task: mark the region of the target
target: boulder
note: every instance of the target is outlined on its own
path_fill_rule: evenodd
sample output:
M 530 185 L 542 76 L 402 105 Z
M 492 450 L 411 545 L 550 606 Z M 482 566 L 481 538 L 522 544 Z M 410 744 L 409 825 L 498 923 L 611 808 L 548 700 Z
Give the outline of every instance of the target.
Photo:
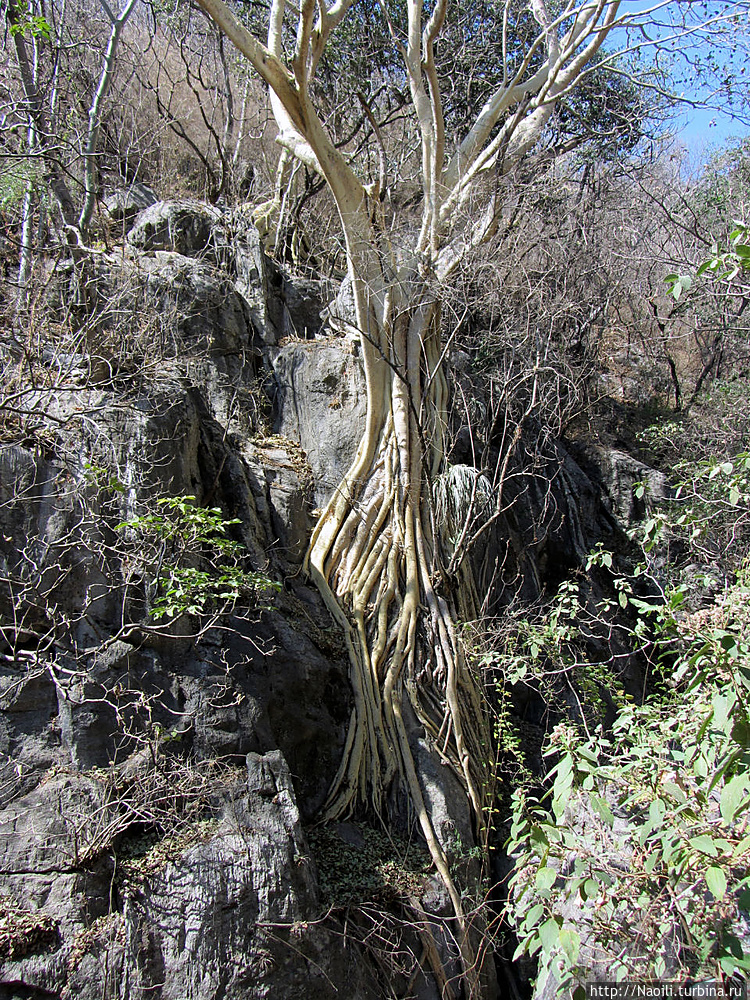
M 158 988 L 163 1000 L 221 997 L 232 1000 L 253 996 L 331 995 L 332 990 L 317 991 L 305 955 L 287 946 L 286 940 L 316 906 L 315 888 L 288 767 L 279 752 L 264 755 L 250 754 L 247 759 L 247 784 L 232 795 L 213 831 L 150 874 L 128 892 L 124 912 L 126 946 L 122 973 L 126 996 L 143 997 Z M 304 935 L 297 929 L 297 941 Z
M 274 295 L 270 302 L 271 316 L 280 339 L 290 338 L 306 340 L 314 338 L 320 333 L 323 323 L 324 304 L 328 294 L 327 283 L 319 280 L 291 276 L 279 270 L 277 279 L 272 284 Z
M 140 213 L 126 238 L 128 245 L 145 252 L 170 251 L 189 257 L 205 258 L 218 265 L 225 262 L 228 246 L 225 232 L 221 226 L 222 214 L 220 210 L 206 204 L 184 200 L 172 200 L 154 203 Z
M 241 356 L 258 352 L 253 343 L 254 329 L 247 303 L 236 291 L 232 279 L 206 261 L 174 251 L 158 250 L 151 255 L 140 255 L 121 271 L 120 280 L 125 282 L 125 299 L 140 291 L 144 308 L 157 320 L 159 326 L 179 350 L 186 351 L 207 348 L 214 354 Z
M 104 207 L 112 222 L 131 223 L 139 212 L 155 204 L 158 200 L 158 195 L 147 185 L 139 182 L 135 182 L 127 186 L 116 189 L 104 199 Z
M 293 343 L 280 348 L 273 358 L 275 391 L 274 410 L 274 429 L 299 445 L 313 473 L 315 503 L 322 507 L 328 501 L 352 462 L 364 430 L 366 411 L 366 396 L 364 376 L 357 356 L 346 350 L 343 341 L 315 341 L 308 343 Z
M 643 519 L 649 502 L 666 500 L 672 494 L 667 475 L 640 461 L 631 455 L 615 447 L 590 447 L 585 449 L 585 461 L 594 468 L 596 478 L 604 488 L 605 497 L 613 513 L 623 527 L 630 528 Z M 638 496 L 636 490 L 639 485 L 643 486 L 643 492 Z

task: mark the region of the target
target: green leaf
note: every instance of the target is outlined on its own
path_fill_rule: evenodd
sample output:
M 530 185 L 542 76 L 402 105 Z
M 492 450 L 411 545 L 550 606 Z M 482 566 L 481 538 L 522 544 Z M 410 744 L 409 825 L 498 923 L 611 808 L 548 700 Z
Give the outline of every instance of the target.
M 612 827 L 614 823 L 614 816 L 608 804 L 604 798 L 593 794 L 590 801 L 594 810 L 608 827 Z
M 741 970 L 745 972 L 750 972 L 750 958 L 736 959 L 730 956 L 724 956 L 719 959 L 719 964 L 723 972 L 727 975 L 731 976 L 737 970 Z
M 727 824 L 731 823 L 737 816 L 749 791 L 747 776 L 743 774 L 736 776 L 724 785 L 720 798 L 720 810 L 722 818 Z
M 559 942 L 561 947 L 571 964 L 574 964 L 578 958 L 580 947 L 580 938 L 577 932 L 571 928 L 566 927 L 561 930 L 559 934 Z
M 557 878 L 557 872 L 553 869 L 549 867 L 542 867 L 536 872 L 535 883 L 538 889 L 542 891 L 551 889 Z
M 689 840 L 690 845 L 696 850 L 711 857 L 716 857 L 718 852 L 712 838 L 708 835 L 699 835 Z
M 526 952 L 528 950 L 531 938 L 529 938 L 519 943 L 512 956 L 511 962 L 517 962 Z
M 547 953 L 551 952 L 557 944 L 559 939 L 561 922 L 559 917 L 551 917 L 539 928 L 539 935 L 544 949 Z
M 725 933 L 722 942 L 722 949 L 720 954 L 719 963 L 724 972 L 730 975 L 738 968 L 744 971 L 750 971 L 750 959 L 744 952 L 741 942 L 732 933 Z
M 666 812 L 666 805 L 661 798 L 656 798 L 651 803 L 649 807 L 649 817 L 654 826 L 660 825 Z
M 536 847 L 536 848 L 549 846 L 549 839 L 542 826 L 534 826 L 529 835 L 529 840 L 532 846 Z
M 531 908 L 525 916 L 520 927 L 527 931 L 536 926 L 536 925 L 545 912 L 544 904 L 538 903 Z
M 591 878 L 587 879 L 582 888 L 581 893 L 586 899 L 595 898 L 599 893 L 600 887 L 597 880 Z
M 661 787 L 662 787 L 662 791 L 672 797 L 679 804 L 686 802 L 686 797 L 684 791 L 677 785 L 668 781 L 663 781 Z
M 727 888 L 727 881 L 726 876 L 723 870 L 716 866 L 712 866 L 707 869 L 705 878 L 708 887 L 716 900 L 720 900 L 724 898 Z
M 720 646 L 734 659 L 739 658 L 740 650 L 739 640 L 737 636 L 726 631 L 720 638 Z

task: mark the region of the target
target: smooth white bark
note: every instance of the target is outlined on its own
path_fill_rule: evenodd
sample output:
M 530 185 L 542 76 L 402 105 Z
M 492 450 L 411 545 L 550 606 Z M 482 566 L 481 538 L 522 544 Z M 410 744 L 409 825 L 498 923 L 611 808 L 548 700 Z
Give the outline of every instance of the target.
M 111 23 L 111 28 L 107 48 L 104 55 L 99 81 L 88 112 L 88 130 L 83 152 L 84 168 L 84 200 L 78 219 L 78 228 L 83 234 L 90 222 L 96 202 L 97 182 L 98 176 L 97 165 L 98 142 L 101 125 L 102 105 L 110 88 L 114 72 L 117 52 L 122 32 L 135 6 L 135 0 L 126 0 L 119 14 L 115 15 L 104 0 L 99 0 Z

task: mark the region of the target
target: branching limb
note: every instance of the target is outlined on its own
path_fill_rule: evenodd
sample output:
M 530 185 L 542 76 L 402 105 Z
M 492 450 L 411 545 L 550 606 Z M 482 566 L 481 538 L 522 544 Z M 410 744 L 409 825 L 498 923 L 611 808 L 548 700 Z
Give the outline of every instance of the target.
M 100 0 L 111 22 L 111 30 L 98 85 L 88 112 L 88 131 L 83 155 L 84 163 L 84 201 L 77 223 L 81 232 L 85 233 L 92 216 L 96 199 L 97 181 L 96 158 L 101 122 L 101 107 L 109 91 L 114 72 L 117 50 L 122 32 L 134 8 L 135 0 L 127 0 L 118 15 L 114 15 L 104 0 Z

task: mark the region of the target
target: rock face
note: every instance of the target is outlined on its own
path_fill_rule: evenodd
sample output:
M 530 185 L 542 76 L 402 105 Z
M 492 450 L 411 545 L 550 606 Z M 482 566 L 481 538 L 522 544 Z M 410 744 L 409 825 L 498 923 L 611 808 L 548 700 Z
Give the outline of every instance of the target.
M 309 467 L 294 442 L 268 435 L 261 351 L 275 340 L 263 283 L 266 266 L 248 234 L 230 249 L 227 234 L 234 222 L 205 207 L 158 204 L 141 213 L 124 252 L 87 261 L 82 298 L 78 271 L 63 266 L 49 285 L 63 313 L 72 308 L 86 325 L 89 351 L 63 341 L 50 345 L 40 362 L 50 376 L 28 387 L 20 401 L 30 418 L 0 448 L 0 613 L 0 929 L 0 996 L 139 997 L 238 997 L 332 996 L 350 984 L 358 997 L 377 996 L 331 931 L 304 924 L 320 916 L 315 877 L 299 819 L 316 814 L 339 764 L 351 705 L 344 641 L 318 597 L 296 577 L 312 523 Z M 233 543 L 242 546 L 242 566 L 287 586 L 238 601 L 229 615 L 202 622 L 190 615 L 159 621 L 144 615 L 159 560 L 201 572 L 212 568 L 197 546 L 183 551 L 128 523 L 149 516 L 164 524 L 162 500 L 192 496 L 189 506 L 220 511 Z
M 104 207 L 107 213 L 114 222 L 127 223 L 132 222 L 138 213 L 159 201 L 157 195 L 148 185 L 137 182 L 114 191 L 104 199 Z
M 182 823 L 178 833 L 164 839 L 134 834 L 123 813 L 137 798 L 131 790 L 152 780 L 159 761 L 142 761 L 117 785 L 75 774 L 54 779 L 5 810 L 0 825 L 0 872 L 5 893 L 4 906 L 17 922 L 6 934 L 0 984 L 46 995 L 96 1000 L 102 996 L 185 998 L 221 996 L 227 998 L 309 996 L 315 1000 L 343 995 L 374 999 L 378 995 L 363 965 L 337 948 L 333 933 L 309 926 L 305 918 L 319 910 L 315 873 L 300 819 L 288 766 L 280 752 L 247 755 L 245 771 L 215 778 L 205 797 L 206 816 Z M 173 770 L 173 793 L 190 795 L 189 775 Z M 210 809 L 210 797 L 221 794 L 222 807 Z M 120 871 L 112 862 L 113 855 L 120 860 Z
M 325 506 L 353 460 L 364 429 L 366 410 L 366 396 L 363 374 L 356 356 L 344 351 L 335 342 L 324 344 L 314 342 L 309 344 L 292 344 L 279 350 L 273 360 L 276 397 L 274 401 L 275 427 L 279 433 L 297 442 L 304 453 L 313 474 L 316 506 Z
M 213 829 L 208 828 L 203 839 L 185 848 L 130 888 L 124 905 L 121 934 L 122 981 L 127 997 L 146 998 L 156 991 L 167 1000 L 178 1000 L 190 996 L 219 996 L 227 998 L 308 996 L 320 1000 L 341 994 L 366 998 L 376 996 L 361 964 L 348 966 L 329 934 L 311 931 L 304 918 L 318 909 L 317 891 L 308 845 L 302 830 L 289 771 L 280 752 L 248 755 L 247 781 L 233 791 Z M 74 981 L 83 997 L 87 995 L 87 970 L 79 964 Z M 175 898 L 184 901 L 181 907 L 174 906 Z
M 596 471 L 596 478 L 603 488 L 604 494 L 612 512 L 625 527 L 631 527 L 645 515 L 647 502 L 665 500 L 670 494 L 670 487 L 666 475 L 650 467 L 618 448 L 590 447 L 583 451 L 583 461 Z M 643 486 L 643 491 L 636 491 L 639 486 Z
M 159 202 L 142 211 L 118 252 L 60 266 L 50 275 L 48 299 L 61 331 L 34 360 L 35 377 L 18 390 L 18 422 L 4 427 L 0 462 L 0 999 L 259 1000 L 441 996 L 436 976 L 417 965 L 428 939 L 404 925 L 403 913 L 434 930 L 429 940 L 451 970 L 457 958 L 443 896 L 434 881 L 391 881 L 341 924 L 321 895 L 313 852 L 301 826 L 318 816 L 341 759 L 352 703 L 344 636 L 300 571 L 317 508 L 326 503 L 353 459 L 365 424 L 365 384 L 352 338 L 320 326 L 325 284 L 292 279 L 266 260 L 247 216 L 187 202 Z M 520 502 L 489 531 L 474 569 L 500 607 L 521 574 L 534 594 L 612 525 L 583 501 L 595 492 L 574 462 L 562 452 L 551 471 L 513 479 Z M 472 829 L 466 800 L 415 723 L 411 736 L 425 795 L 437 818 L 440 838 L 470 885 Z M 157 616 L 160 599 L 178 610 Z M 549 512 L 540 531 L 535 505 Z

